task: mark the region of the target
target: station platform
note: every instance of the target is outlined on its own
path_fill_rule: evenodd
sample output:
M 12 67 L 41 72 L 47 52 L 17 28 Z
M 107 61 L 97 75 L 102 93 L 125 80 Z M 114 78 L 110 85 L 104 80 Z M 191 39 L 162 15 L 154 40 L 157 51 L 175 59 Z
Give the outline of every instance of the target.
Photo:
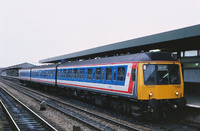
M 182 117 L 181 115 L 182 119 L 193 124 L 198 125 L 200 124 L 200 93 L 196 91 L 197 92 L 189 92 L 191 93 L 185 92 L 185 95 L 184 95 L 187 101 L 186 108 L 183 110 L 182 115 Z
M 199 108 L 200 110 L 200 94 L 199 94 L 185 93 L 185 97 L 187 101 L 187 105 L 186 106 L 190 107 Z

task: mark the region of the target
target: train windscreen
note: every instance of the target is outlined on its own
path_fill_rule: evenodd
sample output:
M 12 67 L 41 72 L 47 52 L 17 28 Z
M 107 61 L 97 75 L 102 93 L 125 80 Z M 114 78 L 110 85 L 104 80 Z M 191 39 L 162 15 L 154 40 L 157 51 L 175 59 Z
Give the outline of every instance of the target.
M 144 80 L 145 85 L 160 85 L 177 84 L 181 84 L 180 73 L 179 65 L 175 64 L 145 64 L 144 66 L 143 64 Z

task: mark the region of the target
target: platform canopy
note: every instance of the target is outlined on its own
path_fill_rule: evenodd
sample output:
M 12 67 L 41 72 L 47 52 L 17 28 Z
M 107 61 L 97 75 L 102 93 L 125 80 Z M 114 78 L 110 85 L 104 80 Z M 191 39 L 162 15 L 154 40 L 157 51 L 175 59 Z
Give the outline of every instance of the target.
M 41 63 L 55 63 L 69 61 L 73 60 L 88 59 L 92 59 L 96 57 L 114 56 L 115 55 L 139 53 L 140 51 L 147 52 L 151 50 L 158 49 L 162 51 L 173 52 L 178 52 L 188 50 L 200 49 L 200 25 L 194 25 L 196 26 L 192 26 L 175 30 L 170 31 L 153 35 L 143 37 L 129 40 L 116 43 L 98 47 L 73 53 L 45 59 L 38 61 Z
M 23 68 L 34 67 L 35 65 L 25 62 L 25 63 L 18 64 L 13 66 L 10 66 L 5 68 L 6 70 L 19 69 Z

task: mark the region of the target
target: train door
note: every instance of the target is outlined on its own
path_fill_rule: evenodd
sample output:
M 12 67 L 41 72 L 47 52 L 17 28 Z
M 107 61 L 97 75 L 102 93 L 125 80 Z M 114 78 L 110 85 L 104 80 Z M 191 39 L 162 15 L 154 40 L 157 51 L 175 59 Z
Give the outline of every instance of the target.
M 131 76 L 131 81 L 129 87 L 129 92 L 133 92 L 133 98 L 136 98 L 136 100 L 138 95 L 137 94 L 137 67 L 135 67 L 133 66 L 131 75 L 132 77 Z

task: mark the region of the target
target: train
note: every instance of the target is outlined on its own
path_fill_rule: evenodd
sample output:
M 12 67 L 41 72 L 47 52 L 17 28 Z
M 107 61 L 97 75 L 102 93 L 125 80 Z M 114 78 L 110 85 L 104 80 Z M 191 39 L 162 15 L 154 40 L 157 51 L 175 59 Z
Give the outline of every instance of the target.
M 133 54 L 100 58 L 78 61 L 70 61 L 63 63 L 44 66 L 37 66 L 30 68 L 26 68 L 20 69 L 18 78 L 20 82 L 29 85 L 36 85 L 41 86 L 47 90 L 60 90 L 64 91 L 66 95 L 76 97 L 94 104 L 130 114 L 137 117 L 142 116 L 150 120 L 156 119 L 162 117 L 166 118 L 166 113 L 175 110 L 183 109 L 186 104 L 186 100 L 184 97 L 184 85 L 181 64 L 178 60 L 172 57 L 171 53 L 163 52 L 146 52 L 142 53 Z

